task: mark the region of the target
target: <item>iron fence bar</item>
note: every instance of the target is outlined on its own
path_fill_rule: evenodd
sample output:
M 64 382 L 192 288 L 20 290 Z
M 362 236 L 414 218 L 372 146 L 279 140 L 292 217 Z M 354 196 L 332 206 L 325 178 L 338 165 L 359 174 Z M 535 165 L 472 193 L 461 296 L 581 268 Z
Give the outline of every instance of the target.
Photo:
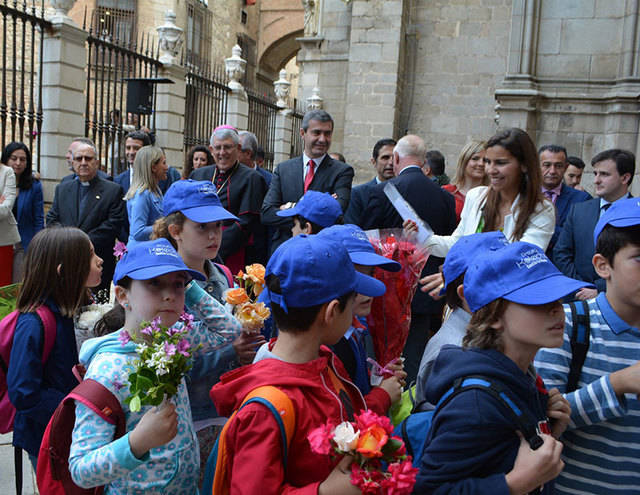
M 8 13 L 6 9 L 2 9 L 3 23 L 3 31 L 2 54 L 2 70 L 3 74 L 2 81 L 2 103 L 0 107 L 0 117 L 2 128 L 2 148 L 4 149 L 6 142 L 7 118 L 7 98 L 6 100 L 7 92 L 6 84 L 7 50 L 7 31 L 6 27 L 7 15 Z
M 24 99 L 25 63 L 26 41 L 26 22 L 22 22 L 22 39 L 20 65 L 20 98 L 18 106 L 18 120 L 20 141 L 24 141 L 24 126 L 25 114 Z M 23 10 L 26 10 L 26 2 L 23 2 Z
M 16 76 L 17 72 L 16 67 L 16 58 L 17 56 L 15 39 L 17 22 L 17 17 L 13 15 L 13 26 L 12 33 L 14 41 L 12 44 L 12 98 L 10 114 L 11 122 L 11 141 L 16 141 L 16 134 L 15 132 L 17 116 L 16 97 Z M 17 10 L 17 0 L 14 0 L 14 10 Z

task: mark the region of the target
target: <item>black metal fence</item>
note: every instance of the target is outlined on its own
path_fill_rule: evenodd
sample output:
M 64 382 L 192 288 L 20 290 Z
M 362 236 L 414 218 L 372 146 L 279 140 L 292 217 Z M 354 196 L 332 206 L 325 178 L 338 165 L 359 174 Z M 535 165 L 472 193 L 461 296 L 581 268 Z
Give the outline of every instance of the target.
M 0 106 L 0 125 L 2 133 L 2 148 L 11 141 L 23 141 L 31 151 L 35 170 L 40 170 L 40 135 L 43 121 L 42 100 L 42 86 L 43 32 L 52 25 L 43 18 L 44 2 L 24 2 L 1 0 L 0 5 L 0 12 L 2 16 L 2 65 L 0 69 L 1 88 L 2 92 Z
M 227 97 L 230 90 L 224 81 L 224 71 L 221 67 L 215 66 L 202 70 L 193 68 L 186 74 L 185 126 L 184 133 L 184 147 L 186 152 L 193 146 L 202 144 L 207 145 L 214 128 L 227 122 Z
M 275 135 L 276 116 L 279 109 L 275 103 L 274 99 L 269 97 L 265 94 L 258 93 L 251 90 L 247 90 L 249 108 L 248 115 L 248 130 L 256 135 L 259 145 L 263 148 L 265 155 L 263 167 L 271 172 L 274 167 Z
M 302 140 L 300 136 L 300 130 L 304 113 L 303 107 L 302 103 L 295 99 L 294 98 L 293 106 L 291 132 L 291 145 L 290 156 L 293 157 L 302 155 L 303 149 Z
M 158 44 L 152 36 L 143 34 L 139 37 L 124 28 L 127 24 L 114 22 L 111 29 L 105 30 L 98 10 L 92 14 L 88 29 L 86 98 L 85 117 L 85 135 L 94 140 L 103 166 L 109 173 L 114 175 L 126 169 L 124 150 L 125 135 L 133 129 L 144 128 L 155 132 L 155 114 L 148 115 L 132 114 L 126 112 L 127 89 L 126 78 L 149 78 L 156 77 L 161 64 L 158 60 Z M 84 29 L 87 29 L 86 16 Z

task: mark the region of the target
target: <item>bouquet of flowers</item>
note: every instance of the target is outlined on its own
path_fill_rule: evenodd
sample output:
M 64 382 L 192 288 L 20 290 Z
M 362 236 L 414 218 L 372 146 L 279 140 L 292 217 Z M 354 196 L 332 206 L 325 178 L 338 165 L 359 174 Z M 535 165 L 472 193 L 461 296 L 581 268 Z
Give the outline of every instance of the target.
M 74 327 L 78 351 L 80 349 L 84 341 L 94 336 L 93 332 L 95 325 L 102 317 L 106 313 L 112 309 L 113 305 L 109 303 L 103 303 L 95 302 L 89 305 L 81 307 L 80 312 L 74 319 Z
M 197 348 L 192 348 L 190 343 L 186 338 L 192 327 L 193 316 L 183 312 L 178 321 L 184 324 L 179 327 L 173 326 L 168 328 L 160 324 L 160 319 L 156 318 L 151 322 L 142 322 L 140 333 L 142 337 L 139 341 L 135 339 L 124 329 L 120 331 L 119 340 L 123 346 L 131 341 L 136 342 L 136 350 L 139 356 L 134 365 L 134 371 L 128 375 L 130 396 L 125 399 L 131 411 L 135 412 L 140 411 L 143 405 L 160 405 L 168 398 L 177 394 L 178 388 L 185 374 L 192 367 L 191 356 Z
M 391 272 L 376 268 L 373 276 L 383 282 L 387 289 L 384 295 L 373 300 L 371 312 L 367 319 L 369 331 L 372 336 L 376 358 L 379 363 L 388 363 L 395 359 L 402 354 L 408 336 L 411 319 L 411 303 L 416 290 L 418 280 L 429 256 L 428 250 L 424 247 L 418 245 L 412 235 L 406 233 L 401 229 L 387 229 L 383 230 L 371 230 L 366 232 L 377 253 L 401 264 L 401 270 L 397 272 Z
M 245 267 L 245 273 L 241 270 L 234 278 L 240 287 L 229 289 L 224 293 L 225 301 L 232 306 L 233 315 L 239 320 L 242 325 L 244 330 L 249 333 L 255 333 L 261 330 L 264 326 L 264 322 L 270 315 L 270 310 L 266 307 L 264 303 L 259 303 L 255 301 L 261 293 L 265 286 L 265 267 L 257 263 Z
M 22 283 L 17 283 L 6 286 L 0 288 L 0 320 L 6 316 L 10 313 L 15 310 L 18 296 Z
M 366 411 L 356 417 L 356 422 L 344 422 L 334 427 L 330 422 L 312 431 L 308 437 L 313 452 L 323 455 L 352 455 L 354 460 L 351 466 L 351 482 L 365 494 L 404 495 L 412 492 L 418 470 L 412 467 L 411 457 L 407 455 L 405 445 L 399 437 L 392 436 L 393 428 L 389 419 L 369 411 Z

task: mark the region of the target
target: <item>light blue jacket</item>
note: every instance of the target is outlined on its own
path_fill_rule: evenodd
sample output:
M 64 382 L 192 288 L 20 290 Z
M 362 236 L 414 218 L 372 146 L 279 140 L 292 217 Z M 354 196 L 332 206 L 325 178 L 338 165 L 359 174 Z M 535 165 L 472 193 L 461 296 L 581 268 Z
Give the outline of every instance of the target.
M 129 433 L 114 441 L 115 428 L 81 403 L 76 403 L 76 421 L 72 436 L 69 464 L 71 474 L 75 483 L 84 488 L 105 485 L 105 495 L 120 494 L 141 494 L 156 493 L 166 495 L 198 494 L 197 487 L 199 476 L 199 451 L 194 429 L 185 380 L 179 386 L 177 395 L 171 399 L 176 405 L 178 417 L 178 433 L 175 438 L 163 446 L 152 449 L 140 459 L 134 457 L 129 445 Z M 128 374 L 132 371 L 137 355 L 133 342 L 122 346 L 118 340 L 119 331 L 106 336 L 85 341 L 80 353 L 80 360 L 87 368 L 86 378 L 92 378 L 107 387 L 119 400 L 125 413 L 127 432 L 132 430 L 151 406 L 144 407 L 138 413 L 130 411 L 124 400 L 129 395 Z M 216 349 L 234 339 L 241 330 L 240 324 L 218 303 L 193 282 L 186 291 L 185 303 L 189 311 L 202 321 L 202 325 L 195 325 L 188 337 L 192 345 L 203 344 L 203 348 L 196 353 L 193 373 L 202 374 L 210 372 Z
M 149 240 L 153 225 L 156 219 L 163 216 L 163 196 L 155 194 L 148 190 L 136 191 L 136 195 L 127 200 L 127 210 L 130 226 L 129 231 L 128 246 L 132 246 L 137 242 L 145 241 Z

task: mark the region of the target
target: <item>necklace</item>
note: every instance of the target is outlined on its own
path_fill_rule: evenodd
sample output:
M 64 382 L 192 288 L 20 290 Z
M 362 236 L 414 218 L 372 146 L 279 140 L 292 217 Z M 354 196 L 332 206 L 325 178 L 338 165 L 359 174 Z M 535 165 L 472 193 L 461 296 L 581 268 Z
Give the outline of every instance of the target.
M 224 187 L 231 177 L 235 172 L 238 168 L 239 162 L 236 162 L 229 172 L 228 175 L 220 186 L 220 187 L 216 189 L 216 193 L 218 196 L 220 192 Z M 218 174 L 218 168 L 216 167 L 214 174 L 211 180 L 215 187 L 215 184 L 216 178 Z

